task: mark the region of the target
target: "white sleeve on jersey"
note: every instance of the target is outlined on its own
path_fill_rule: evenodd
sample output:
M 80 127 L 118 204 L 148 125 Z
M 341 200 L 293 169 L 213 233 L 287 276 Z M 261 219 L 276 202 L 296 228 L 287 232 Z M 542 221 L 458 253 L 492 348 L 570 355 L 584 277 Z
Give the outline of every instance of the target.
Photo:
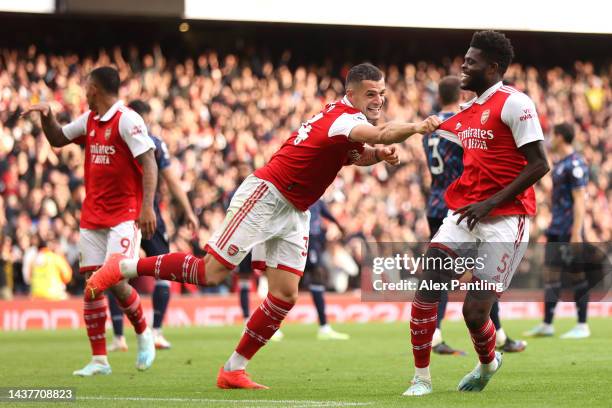
M 501 116 L 502 122 L 506 124 L 511 129 L 517 147 L 536 141 L 544 140 L 542 129 L 539 120 L 534 103 L 528 96 L 520 92 L 515 92 L 508 97 L 502 109 Z
M 355 114 L 344 113 L 339 116 L 332 124 L 329 129 L 328 136 L 331 137 L 342 135 L 348 138 L 353 128 L 358 125 L 368 125 L 372 126 L 367 120 L 366 116 L 360 112 Z
M 67 139 L 72 141 L 77 138 L 86 134 L 87 121 L 90 111 L 88 110 L 73 121 L 67 124 L 62 127 L 62 132 Z
M 137 157 L 142 154 L 151 149 L 155 150 L 155 145 L 152 139 L 148 135 L 147 129 L 143 119 L 139 114 L 126 108 L 122 113 L 119 122 L 119 132 L 121 137 L 125 141 L 134 157 Z

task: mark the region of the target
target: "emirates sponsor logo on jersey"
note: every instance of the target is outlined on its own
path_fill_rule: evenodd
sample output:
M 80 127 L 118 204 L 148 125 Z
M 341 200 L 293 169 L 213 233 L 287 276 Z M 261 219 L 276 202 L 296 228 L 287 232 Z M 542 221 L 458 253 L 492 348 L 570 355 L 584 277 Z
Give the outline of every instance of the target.
M 115 155 L 116 151 L 115 146 L 111 145 L 105 145 L 97 143 L 90 145 L 91 164 L 100 164 L 107 165 L 111 164 L 110 161 L 110 156 Z
M 480 121 L 482 125 L 484 125 L 488 119 L 490 115 L 490 109 L 487 109 L 482 113 Z
M 487 150 L 488 148 L 486 141 L 494 139 L 494 135 L 493 130 L 468 127 L 466 130 L 457 133 L 457 135 L 461 141 L 464 149 L 476 149 Z

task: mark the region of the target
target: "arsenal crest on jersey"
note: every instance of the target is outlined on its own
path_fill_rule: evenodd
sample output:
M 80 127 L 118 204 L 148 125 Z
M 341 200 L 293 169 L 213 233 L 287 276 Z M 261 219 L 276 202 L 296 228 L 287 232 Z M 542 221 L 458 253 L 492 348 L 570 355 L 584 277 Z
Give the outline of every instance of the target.
M 487 109 L 482 113 L 481 118 L 480 120 L 482 125 L 484 125 L 488 119 L 490 115 L 490 109 Z
M 227 253 L 231 256 L 232 256 L 236 255 L 239 251 L 239 249 L 236 245 L 232 244 L 228 247 Z
M 104 136 L 106 141 L 108 141 L 110 138 L 112 130 L 111 128 L 107 128 L 105 131 Z

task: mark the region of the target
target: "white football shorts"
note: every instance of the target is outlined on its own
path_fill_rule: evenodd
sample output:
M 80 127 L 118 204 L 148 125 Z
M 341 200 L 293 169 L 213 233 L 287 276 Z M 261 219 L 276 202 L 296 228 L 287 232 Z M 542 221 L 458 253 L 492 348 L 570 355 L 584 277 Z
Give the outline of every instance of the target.
M 307 257 L 310 215 L 310 211 L 300 211 L 287 201 L 271 182 L 250 174 L 238 188 L 232 199 L 223 223 L 213 234 L 204 249 L 231 270 L 237 265 L 252 251 L 252 261 L 254 268 L 265 269 L 262 265 L 287 271 L 302 276 Z
M 138 258 L 141 239 L 141 233 L 134 221 L 125 221 L 113 227 L 104 229 L 80 229 L 80 239 L 79 243 L 80 259 L 80 273 L 92 272 L 101 267 L 109 255 L 113 253 L 121 253 L 130 258 Z
M 432 239 L 430 246 L 440 248 L 455 257 L 464 257 L 479 258 L 478 267 L 474 267 L 472 271 L 474 277 L 487 282 L 503 284 L 503 290 L 507 289 L 517 268 L 526 252 L 529 240 L 530 219 L 525 215 L 515 215 L 487 217 L 477 223 L 472 231 L 469 230 L 465 219 L 457 226 L 457 221 L 461 214 L 454 215 L 449 211 L 437 233 Z

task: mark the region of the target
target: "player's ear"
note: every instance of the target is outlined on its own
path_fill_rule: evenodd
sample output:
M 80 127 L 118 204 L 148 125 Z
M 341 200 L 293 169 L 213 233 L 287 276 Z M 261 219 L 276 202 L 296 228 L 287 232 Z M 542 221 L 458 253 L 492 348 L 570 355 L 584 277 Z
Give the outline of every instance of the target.
M 495 74 L 499 73 L 499 69 L 500 69 L 499 63 L 492 61 L 490 61 L 489 64 L 489 71 L 491 74 Z

